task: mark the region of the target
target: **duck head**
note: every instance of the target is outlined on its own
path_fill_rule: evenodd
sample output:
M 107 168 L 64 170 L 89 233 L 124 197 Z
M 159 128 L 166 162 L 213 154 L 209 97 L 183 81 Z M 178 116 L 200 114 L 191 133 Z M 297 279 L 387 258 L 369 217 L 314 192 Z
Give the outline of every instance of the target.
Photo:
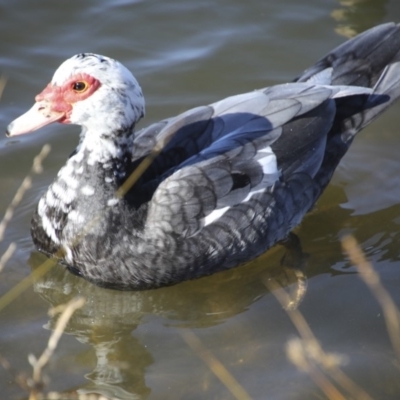
M 58 122 L 66 124 L 77 124 L 83 126 L 83 132 L 96 132 L 100 136 L 107 136 L 116 132 L 131 131 L 136 122 L 144 116 L 145 106 L 142 91 L 138 83 L 129 70 L 117 61 L 107 57 L 90 53 L 83 53 L 74 56 L 63 63 L 56 71 L 51 81 L 43 91 L 35 97 L 36 102 L 31 109 L 11 123 L 7 129 L 6 136 L 15 136 L 34 131 L 53 122 Z

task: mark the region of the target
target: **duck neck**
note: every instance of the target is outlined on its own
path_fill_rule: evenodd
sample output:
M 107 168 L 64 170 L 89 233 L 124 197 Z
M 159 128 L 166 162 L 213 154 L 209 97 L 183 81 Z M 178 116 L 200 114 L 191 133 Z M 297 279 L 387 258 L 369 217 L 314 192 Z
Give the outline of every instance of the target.
M 127 128 L 123 127 L 112 132 L 107 131 L 103 133 L 93 132 L 84 128 L 82 129 L 80 142 L 76 150 L 72 155 L 75 159 L 85 163 L 89 166 L 102 166 L 106 169 L 113 167 L 122 168 L 128 161 L 131 158 L 134 138 L 134 124 Z
M 133 128 L 128 131 L 119 131 L 112 134 L 94 135 L 87 131 L 82 133 L 80 142 L 75 151 L 60 170 L 55 180 L 50 186 L 39 202 L 37 212 L 32 223 L 32 233 L 36 235 L 36 243 L 38 247 L 47 252 L 52 253 L 54 248 L 58 248 L 66 243 L 72 243 L 77 235 L 87 228 L 88 224 L 95 229 L 96 225 L 91 221 L 97 221 L 100 215 L 110 213 L 115 214 L 115 218 L 123 213 L 117 213 L 123 207 L 123 202 L 116 194 L 118 189 L 125 180 L 130 168 L 133 137 Z

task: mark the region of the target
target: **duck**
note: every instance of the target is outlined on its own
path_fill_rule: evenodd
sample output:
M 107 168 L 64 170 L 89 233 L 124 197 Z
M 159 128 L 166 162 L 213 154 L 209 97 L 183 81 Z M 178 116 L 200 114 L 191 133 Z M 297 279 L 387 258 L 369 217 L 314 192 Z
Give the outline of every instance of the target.
M 82 126 L 79 143 L 39 201 L 31 223 L 31 235 L 38 250 L 56 259 L 71 272 L 99 286 L 122 290 L 151 289 L 201 277 L 241 265 L 257 257 L 278 243 L 282 243 L 312 208 L 328 184 L 336 168 L 358 132 L 394 103 L 400 94 L 400 25 L 395 23 L 387 23 L 372 28 L 341 44 L 289 83 L 272 86 L 229 97 L 209 105 L 197 107 L 139 130 L 135 127 L 145 114 L 145 102 L 141 87 L 130 71 L 115 59 L 91 53 L 80 53 L 62 63 L 47 86 L 36 97 L 32 108 L 9 124 L 6 135 L 12 137 L 34 131 L 50 123 L 75 124 Z

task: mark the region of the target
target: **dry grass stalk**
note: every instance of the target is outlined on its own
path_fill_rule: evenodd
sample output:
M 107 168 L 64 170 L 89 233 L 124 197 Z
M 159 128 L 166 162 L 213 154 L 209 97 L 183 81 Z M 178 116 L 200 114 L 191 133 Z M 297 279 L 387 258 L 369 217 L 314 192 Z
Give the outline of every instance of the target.
M 0 224 L 0 241 L 2 241 L 4 237 L 4 233 L 8 225 L 14 214 L 14 211 L 21 201 L 27 190 L 31 188 L 33 175 L 41 173 L 43 169 L 42 164 L 49 153 L 51 149 L 50 145 L 46 144 L 42 148 L 38 155 L 34 158 L 32 166 L 30 171 L 21 184 L 10 204 L 7 208 L 3 218 Z M 32 285 L 32 275 L 25 278 L 12 288 L 0 298 L 0 311 L 8 305 L 20 295 L 25 290 Z M 14 243 L 11 243 L 6 251 L 0 259 L 0 272 L 6 263 L 11 257 L 16 248 Z M 36 270 L 36 276 L 44 275 L 56 263 L 53 261 L 49 261 Z M 0 94 L 2 89 L 2 78 L 0 78 Z
M 314 353 L 314 351 L 320 349 L 311 349 L 316 343 L 306 343 L 303 339 L 295 338 L 289 340 L 286 345 L 286 351 L 288 359 L 300 370 L 309 374 L 309 375 L 317 386 L 324 392 L 328 399 L 335 400 L 347 400 L 342 394 L 332 383 L 316 366 L 310 359 L 310 354 Z
M 68 322 L 75 311 L 83 306 L 86 300 L 82 297 L 78 297 L 73 299 L 68 303 L 65 306 L 60 316 L 57 321 L 55 328 L 49 339 L 48 344 L 41 356 L 37 359 L 32 355 L 29 356 L 29 360 L 33 367 L 33 371 L 30 400 L 35 400 L 39 398 L 38 396 L 42 390 L 44 385 L 42 375 L 42 370 L 49 361 L 55 350 Z
M 197 336 L 190 330 L 183 330 L 185 331 L 180 331 L 181 335 L 186 342 L 196 354 L 210 369 L 231 393 L 236 400 L 250 400 L 251 398 L 243 388 L 210 350 L 205 347 Z
M 383 286 L 380 281 L 379 275 L 375 271 L 370 262 L 368 262 L 364 254 L 360 248 L 356 240 L 353 236 L 347 236 L 342 239 L 342 246 L 352 262 L 356 267 L 361 277 L 368 286 L 382 308 L 388 333 L 393 347 L 396 353 L 398 359 L 400 362 L 400 314 L 396 305 L 387 290 Z
M 7 81 L 7 77 L 5 75 L 1 75 L 0 78 L 0 99 L 2 96 L 2 94 L 6 85 Z
M 45 275 L 52 268 L 56 265 L 57 261 L 51 258 L 47 260 L 43 263 L 30 274 L 20 281 L 1 297 L 0 298 L 0 312 L 19 296 L 23 292 L 29 288 L 34 280 L 39 278 Z
M 0 272 L 2 271 L 5 265 L 9 260 L 12 256 L 16 249 L 16 245 L 13 241 L 1 257 L 0 260 Z
M 4 216 L 0 224 L 0 241 L 2 241 L 4 237 L 4 232 L 9 222 L 13 216 L 15 209 L 21 201 L 23 197 L 27 190 L 31 188 L 32 184 L 32 176 L 42 172 L 42 163 L 43 161 L 49 153 L 51 149 L 50 145 L 45 144 L 38 155 L 34 159 L 32 167 L 30 172 L 24 179 L 22 183 L 18 189 L 13 199 L 10 204 L 7 208 Z
M 335 400 L 343 398 L 347 398 L 340 393 L 338 389 L 333 387 L 327 376 L 332 379 L 353 398 L 361 400 L 373 400 L 367 393 L 340 370 L 339 365 L 344 361 L 345 357 L 337 354 L 326 353 L 316 338 L 304 317 L 297 309 L 287 309 L 287 305 L 291 300 L 290 298 L 278 283 L 272 279 L 265 283 L 269 290 L 273 293 L 287 313 L 302 338 L 297 342 L 289 342 L 287 346 L 288 357 L 299 369 L 307 372 L 311 378 L 330 400 Z

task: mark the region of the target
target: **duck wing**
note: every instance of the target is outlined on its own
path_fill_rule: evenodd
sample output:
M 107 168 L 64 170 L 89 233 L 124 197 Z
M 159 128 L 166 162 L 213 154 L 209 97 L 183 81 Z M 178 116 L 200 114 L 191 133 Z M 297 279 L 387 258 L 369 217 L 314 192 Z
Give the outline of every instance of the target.
M 149 128 L 138 136 L 144 138 L 152 128 L 158 133 L 152 140 L 165 147 L 159 156 L 158 169 L 162 165 L 167 168 L 156 180 L 157 186 L 149 204 L 146 225 L 153 233 L 157 231 L 173 233 L 187 237 L 195 234 L 203 227 L 214 223 L 228 210 L 238 206 L 265 192 L 273 192 L 276 183 L 287 179 L 294 174 L 305 174 L 312 178 L 317 172 L 323 160 L 327 136 L 333 125 L 336 112 L 335 98 L 371 93 L 371 89 L 365 88 L 317 85 L 310 83 L 291 83 L 231 97 L 206 107 L 194 109 L 175 118 Z M 172 165 L 170 154 L 175 152 L 179 163 Z

